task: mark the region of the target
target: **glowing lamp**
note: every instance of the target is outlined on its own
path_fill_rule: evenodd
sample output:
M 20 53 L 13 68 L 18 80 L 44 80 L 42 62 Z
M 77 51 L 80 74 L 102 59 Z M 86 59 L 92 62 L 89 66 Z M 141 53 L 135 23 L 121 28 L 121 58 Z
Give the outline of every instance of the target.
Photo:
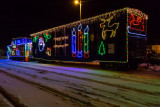
M 76 5 L 80 3 L 79 2 L 78 0 L 75 0 L 75 3 Z

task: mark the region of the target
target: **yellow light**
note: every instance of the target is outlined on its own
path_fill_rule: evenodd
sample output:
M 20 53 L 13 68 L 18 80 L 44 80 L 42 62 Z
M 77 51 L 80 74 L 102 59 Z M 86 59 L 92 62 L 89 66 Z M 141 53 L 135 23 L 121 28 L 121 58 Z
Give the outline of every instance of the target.
M 75 4 L 79 4 L 79 1 L 77 0 L 75 0 Z

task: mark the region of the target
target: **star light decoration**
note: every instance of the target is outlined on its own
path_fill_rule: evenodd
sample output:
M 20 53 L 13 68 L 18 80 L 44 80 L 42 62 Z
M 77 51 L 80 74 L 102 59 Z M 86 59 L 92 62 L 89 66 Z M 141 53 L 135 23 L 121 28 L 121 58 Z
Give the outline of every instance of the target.
M 85 19 L 81 19 L 81 22 L 80 20 L 75 22 L 70 23 L 65 25 L 63 25 L 56 27 L 50 29 L 35 33 L 29 35 L 32 36 L 38 35 L 40 36 L 46 33 L 50 33 L 61 30 L 66 28 L 70 28 L 78 26 L 80 24 L 86 24 L 93 23 L 97 21 L 100 21 L 102 17 L 103 18 L 107 18 L 111 16 L 111 15 L 115 15 L 120 12 L 124 12 L 124 13 L 128 12 L 126 13 L 131 14 L 138 16 L 137 15 L 147 20 L 148 20 L 148 15 L 137 9 L 127 7 L 122 9 L 112 11 L 107 13 L 103 14 L 93 17 Z

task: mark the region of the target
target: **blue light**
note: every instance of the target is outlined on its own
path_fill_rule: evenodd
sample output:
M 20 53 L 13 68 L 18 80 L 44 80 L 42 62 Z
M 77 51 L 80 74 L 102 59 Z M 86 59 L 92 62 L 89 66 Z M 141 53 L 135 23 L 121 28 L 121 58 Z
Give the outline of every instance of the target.
M 8 61 L 10 57 L 9 53 L 11 52 L 7 51 L 7 57 Z
M 38 43 L 39 49 L 40 52 L 44 51 L 45 43 L 43 38 L 41 36 L 39 39 L 39 45 Z
M 82 25 L 81 23 L 78 27 L 78 31 L 81 31 L 82 27 Z
M 72 56 L 75 57 L 76 57 L 76 33 L 75 28 L 73 28 L 72 33 L 71 44 L 72 42 Z
M 140 38 L 147 38 L 144 36 L 130 36 L 129 34 L 129 37 L 133 38 L 131 37 Z
M 85 34 L 89 33 L 89 26 L 87 25 L 84 31 Z
M 82 51 L 78 52 L 77 51 L 77 56 L 78 58 L 82 58 L 83 57 L 82 52 Z
M 130 32 L 129 29 L 131 29 L 128 25 L 128 33 L 131 34 L 135 35 L 142 36 L 146 37 L 146 34 L 134 33 Z
M 17 40 L 17 44 L 20 44 L 22 42 L 19 40 Z
M 20 51 L 18 50 L 16 50 L 16 55 L 19 56 L 20 56 Z

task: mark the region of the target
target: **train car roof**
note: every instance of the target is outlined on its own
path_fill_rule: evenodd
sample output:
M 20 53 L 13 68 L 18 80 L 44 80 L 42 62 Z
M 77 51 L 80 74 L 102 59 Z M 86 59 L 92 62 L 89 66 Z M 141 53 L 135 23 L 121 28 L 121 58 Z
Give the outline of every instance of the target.
M 99 18 L 103 18 L 108 16 L 116 14 L 118 12 L 126 12 L 127 10 L 127 13 L 132 14 L 136 16 L 139 16 L 147 20 L 148 20 L 148 15 L 144 13 L 138 9 L 131 8 L 127 7 L 125 7 L 125 8 L 117 10 L 116 10 L 109 12 L 103 14 L 88 18 L 84 19 L 78 21 L 63 25 L 57 27 L 53 27 L 53 28 L 41 31 L 36 33 L 30 34 L 31 38 L 33 36 L 38 36 L 42 35 L 46 33 L 55 32 L 53 31 L 58 31 L 64 28 L 69 28 L 77 26 L 77 24 L 88 24 L 90 22 L 94 22 L 98 20 Z

